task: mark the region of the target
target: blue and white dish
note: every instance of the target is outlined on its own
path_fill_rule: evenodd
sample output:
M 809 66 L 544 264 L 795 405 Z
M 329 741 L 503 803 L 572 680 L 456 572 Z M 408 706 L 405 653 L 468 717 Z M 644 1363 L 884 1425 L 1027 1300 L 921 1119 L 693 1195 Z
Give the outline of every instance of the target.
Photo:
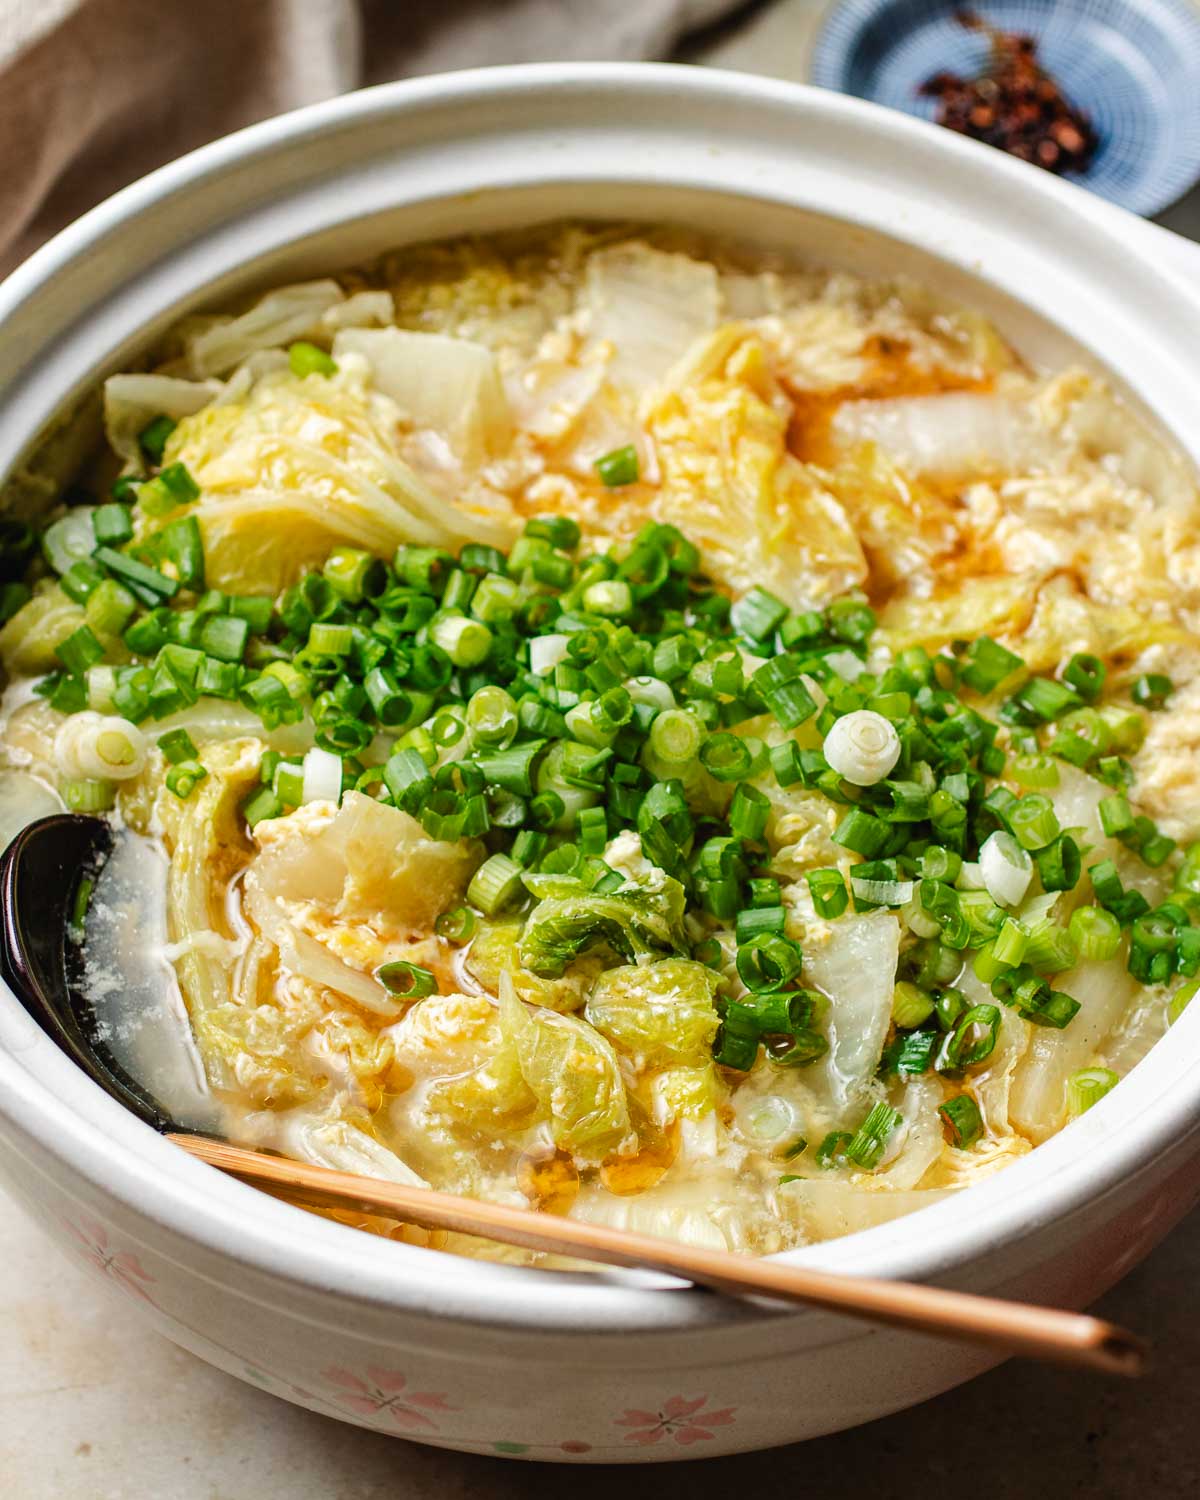
M 1200 176 L 1200 9 L 1187 0 L 978 0 L 843 0 L 828 17 L 815 44 L 811 82 L 932 120 L 938 101 L 920 94 L 920 85 L 942 70 L 973 78 L 986 68 L 991 46 L 985 33 L 964 29 L 955 16 L 968 8 L 1000 30 L 1031 34 L 1037 39 L 1039 61 L 1060 85 L 1070 102 L 1089 116 L 1099 135 L 1100 145 L 1086 172 L 1067 176 L 1119 205 L 1146 216 L 1157 213 L 1179 198 Z

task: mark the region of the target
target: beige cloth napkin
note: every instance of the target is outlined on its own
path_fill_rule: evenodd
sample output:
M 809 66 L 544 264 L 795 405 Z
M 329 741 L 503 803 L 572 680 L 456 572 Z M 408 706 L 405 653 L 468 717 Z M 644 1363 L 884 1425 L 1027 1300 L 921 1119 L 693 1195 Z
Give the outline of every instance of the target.
M 54 231 L 124 184 L 201 143 L 247 123 L 360 86 L 403 76 L 481 65 L 541 60 L 665 58 L 685 34 L 738 8 L 739 0 L 0 0 L 0 274 L 5 273 Z

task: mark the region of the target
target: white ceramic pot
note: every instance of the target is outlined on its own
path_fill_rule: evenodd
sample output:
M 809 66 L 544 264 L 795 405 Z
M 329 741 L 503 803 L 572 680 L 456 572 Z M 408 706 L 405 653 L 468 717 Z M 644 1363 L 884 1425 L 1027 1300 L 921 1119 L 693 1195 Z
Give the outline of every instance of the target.
M 676 220 L 867 272 L 907 271 L 983 308 L 1034 363 L 1085 357 L 1137 394 L 1193 459 L 1200 460 L 1195 408 L 1200 342 L 1200 251 L 1079 191 L 939 129 L 832 94 L 713 72 L 633 65 L 511 68 L 420 80 L 343 98 L 260 125 L 173 164 L 100 206 L 38 253 L 0 288 L 0 470 L 7 473 L 72 396 L 127 360 L 184 310 L 217 303 L 244 287 L 338 267 L 408 241 L 580 215 Z M 940 1392 L 993 1362 L 977 1351 L 811 1313 L 767 1313 L 636 1275 L 560 1275 L 484 1264 L 377 1240 L 289 1208 L 189 1161 L 88 1083 L 4 991 L 0 996 L 0 1176 L 63 1249 L 102 1278 L 130 1311 L 203 1358 L 284 1398 L 374 1429 L 470 1451 L 586 1461 L 666 1460 L 780 1444 L 866 1421 Z M 1133 1266 L 1200 1196 L 1200 1007 L 1194 1006 L 1126 1082 L 1062 1134 L 968 1194 L 870 1232 L 795 1254 L 803 1262 L 1082 1307 Z

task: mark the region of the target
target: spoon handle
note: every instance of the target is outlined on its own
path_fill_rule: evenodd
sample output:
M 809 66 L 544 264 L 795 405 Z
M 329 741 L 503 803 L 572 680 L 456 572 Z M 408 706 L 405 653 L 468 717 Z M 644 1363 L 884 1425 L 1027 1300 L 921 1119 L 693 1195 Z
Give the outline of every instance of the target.
M 1002 1352 L 1089 1367 L 1127 1376 L 1142 1374 L 1147 1346 L 1127 1330 L 1087 1315 L 911 1283 L 847 1275 L 696 1247 L 554 1215 L 485 1202 L 418 1187 L 336 1171 L 188 1134 L 170 1134 L 167 1138 L 199 1160 L 296 1204 L 383 1212 L 404 1221 L 618 1266 L 658 1270 L 732 1296 L 765 1298 L 820 1307 L 872 1322 L 987 1346 Z

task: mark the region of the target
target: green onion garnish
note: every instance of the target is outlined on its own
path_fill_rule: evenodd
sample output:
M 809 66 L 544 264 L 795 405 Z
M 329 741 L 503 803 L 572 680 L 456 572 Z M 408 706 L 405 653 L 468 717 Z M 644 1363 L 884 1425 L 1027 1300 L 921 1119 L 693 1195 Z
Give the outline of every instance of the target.
M 139 432 L 139 444 L 146 457 L 153 463 L 160 463 L 167 443 L 177 424 L 174 420 L 164 415 L 158 415 Z
M 1151 673 L 1140 676 L 1134 683 L 1131 690 L 1131 697 L 1137 705 L 1158 711 L 1163 708 L 1174 689 L 1171 679 L 1164 674 Z
M 595 461 L 595 468 L 602 483 L 608 488 L 624 486 L 635 483 L 639 477 L 639 467 L 637 449 L 631 444 L 609 452 Z
M 1099 1067 L 1091 1067 L 1076 1072 L 1068 1078 L 1066 1088 L 1067 1110 L 1069 1117 L 1074 1119 L 1083 1114 L 1116 1086 L 1119 1081 L 1118 1075 L 1110 1069 Z
M 308 341 L 296 341 L 288 347 L 288 362 L 292 373 L 301 378 L 311 375 L 319 375 L 327 378 L 337 373 L 339 367 L 329 354 L 318 346 Z
M 418 999 L 435 993 L 437 988 L 435 976 L 427 969 L 406 961 L 393 961 L 381 965 L 375 972 L 376 979 L 394 996 L 410 999 Z
M 983 1134 L 983 1123 L 978 1104 L 969 1094 L 959 1094 L 939 1106 L 938 1112 L 947 1130 L 951 1144 L 959 1149 L 968 1150 Z
M 874 1105 L 844 1149 L 845 1156 L 848 1161 L 865 1170 L 871 1170 L 879 1165 L 895 1132 L 903 1123 L 903 1117 L 899 1111 L 881 1101 Z
M 504 853 L 492 854 L 479 868 L 468 885 L 467 900 L 489 917 L 497 915 L 524 895 L 521 866 Z

